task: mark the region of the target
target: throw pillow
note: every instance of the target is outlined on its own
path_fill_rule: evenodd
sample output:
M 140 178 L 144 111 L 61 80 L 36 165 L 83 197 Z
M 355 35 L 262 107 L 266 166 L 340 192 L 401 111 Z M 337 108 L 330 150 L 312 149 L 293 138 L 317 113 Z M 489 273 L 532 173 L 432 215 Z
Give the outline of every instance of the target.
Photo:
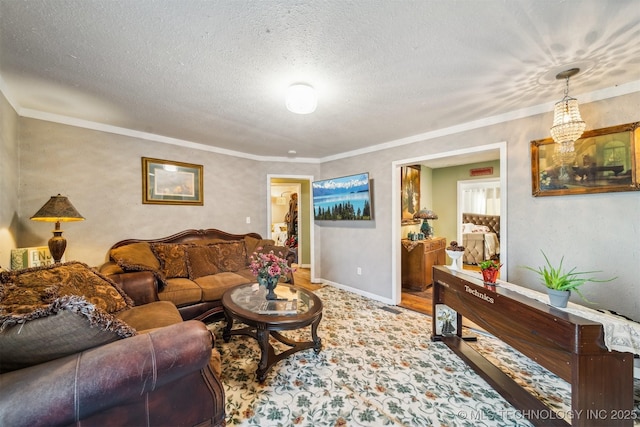
M 184 278 L 189 277 L 186 261 L 186 249 L 188 245 L 183 244 L 153 243 L 151 246 L 152 251 L 160 262 L 161 270 L 167 279 L 170 278 Z
M 475 224 L 471 223 L 463 223 L 462 228 L 462 233 L 465 234 L 472 233 L 475 226 Z
M 44 288 L 40 298 L 31 294 L 34 289 L 25 289 L 15 284 L 1 284 L 0 289 L 0 373 L 16 370 L 73 354 L 123 338 L 134 336 L 136 331 L 120 320 L 89 302 L 83 297 L 74 295 L 57 298 L 47 304 L 50 295 L 58 292 L 54 283 Z M 24 295 L 25 299 L 24 304 L 15 304 L 20 301 L 18 295 Z M 5 305 L 7 299 L 11 300 L 13 304 Z M 40 303 L 33 303 L 39 299 Z
M 114 248 L 110 252 L 110 258 L 125 270 L 144 271 L 158 271 L 160 268 L 160 262 L 153 252 L 149 243 L 145 242 L 138 242 Z
M 217 252 L 217 265 L 223 272 L 234 272 L 244 268 L 247 264 L 247 256 L 244 240 L 239 240 L 237 241 L 230 241 L 213 245 L 212 246 Z
M 490 232 L 490 228 L 488 226 L 482 225 L 475 225 L 472 231 L 474 233 L 488 233 Z
M 217 261 L 218 253 L 214 247 L 214 245 L 198 245 L 194 246 L 186 247 L 186 255 L 189 278 L 193 280 L 205 276 L 219 273 L 221 271 L 218 267 L 216 261 Z
M 245 236 L 244 239 L 247 256 L 250 257 L 258 248 L 263 247 L 267 245 L 275 245 L 275 241 L 271 239 L 258 239 L 254 237 L 249 236 Z
M 133 302 L 116 283 L 96 271 L 85 264 L 76 261 L 65 263 L 1 273 L 0 282 L 12 286 L 13 291 L 2 296 L 3 304 L 8 311 L 16 313 L 31 312 L 34 305 L 50 304 L 56 298 L 73 295 L 82 296 L 89 302 L 108 313 L 116 313 L 133 306 Z
M 148 242 L 138 242 L 111 249 L 110 254 L 110 258 L 120 266 L 125 271 L 149 271 L 153 273 L 158 282 L 160 290 L 166 285 L 166 277 L 160 269 L 160 262 L 153 252 Z

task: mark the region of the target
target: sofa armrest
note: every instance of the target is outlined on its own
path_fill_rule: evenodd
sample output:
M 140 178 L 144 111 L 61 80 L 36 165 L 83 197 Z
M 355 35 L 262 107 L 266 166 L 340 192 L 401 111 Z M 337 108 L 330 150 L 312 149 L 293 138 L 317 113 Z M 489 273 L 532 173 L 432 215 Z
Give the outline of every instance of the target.
M 153 273 L 149 271 L 141 271 L 125 272 L 116 264 L 109 262 L 100 267 L 99 272 L 113 281 L 134 301 L 135 305 L 141 305 L 156 301 L 159 301 L 158 293 L 158 284 L 157 279 Z
M 15 426 L 70 425 L 98 413 L 144 398 L 145 393 L 153 392 L 178 379 L 204 369 L 210 361 L 212 349 L 212 336 L 203 323 L 198 321 L 187 321 L 114 342 L 76 354 L 27 368 L 2 374 L 0 378 L 0 425 Z

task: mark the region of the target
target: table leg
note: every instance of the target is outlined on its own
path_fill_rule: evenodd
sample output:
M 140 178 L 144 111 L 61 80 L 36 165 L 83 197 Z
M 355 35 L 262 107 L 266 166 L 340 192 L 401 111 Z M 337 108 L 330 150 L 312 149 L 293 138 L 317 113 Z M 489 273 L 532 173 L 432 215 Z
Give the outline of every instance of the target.
M 226 325 L 223 331 L 223 339 L 225 342 L 229 342 L 231 337 L 231 332 L 233 325 L 233 317 L 225 309 L 224 313 L 226 321 Z
M 314 344 L 314 349 L 315 353 L 319 353 L 321 351 L 322 345 L 322 341 L 320 337 L 319 338 L 317 332 L 320 321 L 322 317 L 322 313 L 317 319 L 313 322 L 311 326 L 311 330 L 312 340 Z
M 261 353 L 260 361 L 256 373 L 258 381 L 262 382 L 266 379 L 267 373 L 270 367 L 269 364 L 269 360 L 270 346 L 269 341 L 270 331 L 263 329 L 257 329 L 256 334 Z

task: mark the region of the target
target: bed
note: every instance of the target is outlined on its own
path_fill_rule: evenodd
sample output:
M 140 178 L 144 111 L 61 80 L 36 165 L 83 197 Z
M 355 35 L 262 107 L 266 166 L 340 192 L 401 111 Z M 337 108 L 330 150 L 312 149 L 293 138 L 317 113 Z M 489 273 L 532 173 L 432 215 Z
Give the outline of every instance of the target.
M 483 261 L 494 258 L 499 258 L 500 252 L 500 216 L 470 213 L 463 213 L 462 218 L 462 243 L 465 248 L 463 259 L 464 264 L 478 264 Z
M 288 234 L 287 233 L 287 223 L 276 223 L 272 225 L 272 238 L 277 246 L 285 246 Z

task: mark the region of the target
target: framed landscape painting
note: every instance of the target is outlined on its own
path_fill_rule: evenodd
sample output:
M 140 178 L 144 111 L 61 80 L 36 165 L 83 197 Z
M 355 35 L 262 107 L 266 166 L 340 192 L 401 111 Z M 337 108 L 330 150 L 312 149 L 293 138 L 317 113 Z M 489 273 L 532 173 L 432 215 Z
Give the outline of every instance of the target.
M 559 145 L 550 138 L 531 141 L 531 154 L 532 192 L 533 196 L 549 196 L 611 192 L 632 191 L 640 190 L 640 131 L 639 122 L 587 131 L 574 143 L 574 151 L 567 154 L 559 151 Z
M 179 162 L 142 157 L 143 204 L 158 204 L 203 205 L 203 166 Z

